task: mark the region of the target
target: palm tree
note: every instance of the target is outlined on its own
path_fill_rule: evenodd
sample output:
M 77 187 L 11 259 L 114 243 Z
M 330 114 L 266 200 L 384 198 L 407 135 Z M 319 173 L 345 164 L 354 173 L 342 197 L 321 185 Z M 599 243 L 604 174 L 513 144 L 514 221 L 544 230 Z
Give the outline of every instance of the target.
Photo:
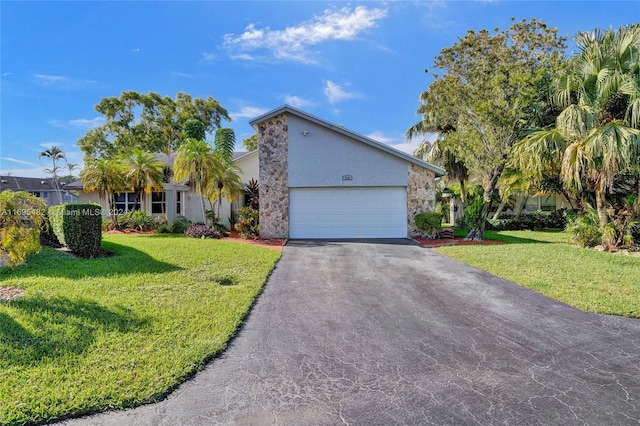
M 556 119 L 555 127 L 548 129 L 539 129 L 528 134 L 513 150 L 522 166 L 530 162 L 529 169 L 540 172 L 549 168 L 552 163 L 559 164 L 560 176 L 567 187 L 581 192 L 585 184 L 594 190 L 599 223 L 603 230 L 608 221 L 605 198 L 606 192 L 612 188 L 615 176 L 640 164 L 638 153 L 640 149 L 640 24 L 621 27 L 618 31 L 610 30 L 578 33 L 574 39 L 580 51 L 578 55 L 571 59 L 566 73 L 561 77 L 554 101 L 565 108 Z
M 215 133 L 214 146 L 214 152 L 218 154 L 226 161 L 231 161 L 233 157 L 233 154 L 235 146 L 235 134 L 233 128 L 218 128 Z
M 83 190 L 86 192 L 97 192 L 101 201 L 107 200 L 107 206 L 108 216 L 112 219 L 113 227 L 117 226 L 117 216 L 114 212 L 114 195 L 115 193 L 124 191 L 125 187 L 123 166 L 120 161 L 116 159 L 110 159 L 100 158 L 86 161 L 84 169 L 80 172 L 80 178 L 83 184 Z
M 191 139 L 187 139 L 179 149 L 175 159 L 173 168 L 174 178 L 176 182 L 181 182 L 188 181 L 196 194 L 201 196 L 202 217 L 206 222 L 206 211 L 204 198 L 208 195 L 207 189 L 211 187 L 211 183 L 216 175 L 220 175 L 220 165 L 209 144 L 202 140 Z
M 211 182 L 212 185 L 209 189 L 209 195 L 217 204 L 217 217 L 220 217 L 220 207 L 223 198 L 227 198 L 230 202 L 237 200 L 239 193 L 243 190 L 243 185 L 241 177 L 242 170 L 232 162 L 220 159 L 219 161 L 221 166 L 217 173 L 213 178 Z
M 57 174 L 60 168 L 56 163 L 62 160 L 66 160 L 66 157 L 63 151 L 57 146 L 53 145 L 48 150 L 43 151 L 39 154 L 39 158 L 45 157 L 50 159 L 52 162 L 52 169 L 45 169 L 45 172 L 52 175 L 54 186 L 58 195 L 59 203 L 62 204 L 62 197 Z
M 145 196 L 153 191 L 162 189 L 162 185 L 164 178 L 164 172 L 165 164 L 159 160 L 152 154 L 139 149 L 134 149 L 122 157 L 122 163 L 126 170 L 125 179 L 135 194 L 135 201 L 134 210 L 140 207 L 142 202 L 144 202 Z

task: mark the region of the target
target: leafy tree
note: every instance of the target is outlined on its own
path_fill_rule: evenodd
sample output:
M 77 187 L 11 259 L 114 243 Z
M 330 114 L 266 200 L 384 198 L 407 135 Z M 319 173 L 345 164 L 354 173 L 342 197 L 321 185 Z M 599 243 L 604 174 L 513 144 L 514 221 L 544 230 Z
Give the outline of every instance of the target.
M 244 147 L 247 151 L 253 151 L 257 149 L 258 149 L 259 139 L 259 135 L 256 133 L 247 138 L 243 139 L 242 143 Z
M 204 124 L 200 121 L 196 119 L 188 119 L 183 126 L 183 134 L 185 138 L 189 138 L 199 140 L 205 140 L 206 136 L 206 130 Z
M 235 146 L 235 134 L 232 128 L 220 128 L 216 130 L 214 142 L 214 149 L 215 153 L 219 154 L 225 161 L 231 161 L 233 158 L 233 154 Z
M 421 104 L 417 112 L 423 116 L 416 131 L 436 131 L 443 138 L 441 149 L 449 151 L 475 175 L 482 180 L 484 189 L 482 210 L 466 239 L 483 240 L 485 223 L 498 182 L 508 160 L 512 146 L 519 140 L 524 129 L 535 126 L 544 119 L 547 102 L 547 87 L 553 73 L 561 63 L 565 40 L 557 36 L 557 30 L 547 27 L 543 22 L 534 20 L 514 22 L 509 29 L 492 33 L 488 30 L 470 31 L 452 46 L 444 49 L 435 59 L 434 67 L 443 71 L 444 75 L 434 74 L 434 80 L 420 96 Z
M 605 195 L 613 188 L 616 176 L 622 172 L 638 170 L 640 161 L 640 24 L 622 27 L 618 30 L 595 31 L 578 33 L 575 38 L 579 53 L 571 59 L 557 82 L 557 89 L 553 100 L 564 109 L 558 116 L 553 127 L 533 129 L 514 149 L 515 159 L 519 167 L 540 176 L 544 170 L 556 169 L 567 188 L 581 193 L 585 187 L 595 192 L 596 210 L 600 227 L 604 230 L 609 220 Z M 638 183 L 640 189 L 640 177 Z
M 162 152 L 167 154 L 176 151 L 186 139 L 183 130 L 184 126 L 189 120 L 196 119 L 203 124 L 206 132 L 213 133 L 220 125 L 222 120 L 231 121 L 228 113 L 213 97 L 201 98 L 193 98 L 189 95 L 181 92 L 177 93 L 175 99 L 168 96 L 163 97 L 153 92 L 143 94 L 133 91 L 124 91 L 120 96 L 103 98 L 95 107 L 96 111 L 103 115 L 104 124 L 88 131 L 77 143 L 86 156 L 91 158 L 115 156 L 136 148 L 149 152 Z
M 119 158 L 115 159 L 98 158 L 85 161 L 85 166 L 79 175 L 85 192 L 97 192 L 101 201 L 107 200 L 108 216 L 111 217 L 113 228 L 117 227 L 117 216 L 114 212 L 115 201 L 114 196 L 115 193 L 124 191 L 126 188 L 124 177 L 125 172 L 122 163 Z
M 28 254 L 39 253 L 41 249 L 40 240 L 40 230 L 45 218 L 45 212 L 46 206 L 44 200 L 24 191 L 14 192 L 10 190 L 0 192 L 0 257 L 8 266 L 15 266 L 25 261 Z
M 209 190 L 216 175 L 220 175 L 220 163 L 214 154 L 210 145 L 206 142 L 193 139 L 188 139 L 180 148 L 175 159 L 173 168 L 174 176 L 176 182 L 183 182 L 188 181 L 195 193 L 201 196 L 202 220 L 206 220 L 206 211 L 204 198 L 208 196 Z
M 135 200 L 134 210 L 139 209 L 145 198 L 145 195 L 150 193 L 155 190 L 161 190 L 164 177 L 164 163 L 155 158 L 154 154 L 146 152 L 140 149 L 134 149 L 129 153 L 122 156 L 122 164 L 126 171 L 125 176 L 125 181 L 132 189 L 135 194 Z
M 59 203 L 62 203 L 62 198 L 58 176 L 58 171 L 62 170 L 57 164 L 58 161 L 66 160 L 66 156 L 62 149 L 54 145 L 39 154 L 39 158 L 43 157 L 48 158 L 52 161 L 52 169 L 44 169 L 44 171 L 52 176 L 52 180 L 58 196 Z

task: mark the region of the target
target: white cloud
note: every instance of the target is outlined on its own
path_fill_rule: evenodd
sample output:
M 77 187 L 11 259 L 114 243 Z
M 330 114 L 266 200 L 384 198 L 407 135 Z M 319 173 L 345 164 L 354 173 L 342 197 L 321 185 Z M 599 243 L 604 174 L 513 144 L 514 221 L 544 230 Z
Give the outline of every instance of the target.
M 298 26 L 287 27 L 283 30 L 273 30 L 268 27 L 262 29 L 258 28 L 253 23 L 248 25 L 241 35 L 225 34 L 223 45 L 227 50 L 232 58 L 248 60 L 271 59 L 265 55 L 250 55 L 246 52 L 266 51 L 272 58 L 307 63 L 315 62 L 310 56 L 308 47 L 332 40 L 353 40 L 362 32 L 375 26 L 379 20 L 387 16 L 386 10 L 375 8 L 371 9 L 364 6 L 358 6 L 352 10 L 348 7 L 337 10 L 326 9 L 323 14 L 312 19 Z
M 287 95 L 284 99 L 285 103 L 292 106 L 296 108 L 302 108 L 306 107 L 314 105 L 313 104 L 313 102 L 309 100 L 293 95 Z
M 44 143 L 40 143 L 39 146 L 49 149 L 53 146 L 61 147 L 65 145 L 64 144 L 57 142 L 42 142 Z
M 181 72 L 171 72 L 170 75 L 175 78 L 186 78 L 191 79 L 195 78 L 190 74 Z
M 20 168 L 4 169 L 0 170 L 0 173 L 4 176 L 11 175 L 9 176 L 26 177 L 30 177 L 43 178 L 47 177 L 43 167 L 39 167 L 37 168 Z
M 23 165 L 32 166 L 36 167 L 37 165 L 36 163 L 25 161 L 13 158 L 14 157 L 0 157 L 0 160 L 7 161 Z
M 66 76 L 60 75 L 38 74 L 32 74 L 32 77 L 36 83 L 44 87 L 60 88 L 65 89 L 77 89 L 85 87 L 97 83 L 96 81 L 87 79 L 74 79 Z
M 81 129 L 88 130 L 100 126 L 104 124 L 104 119 L 101 117 L 96 117 L 92 119 L 87 119 L 83 118 L 66 121 L 58 120 L 47 120 L 47 123 L 55 127 L 64 128 L 69 126 Z
M 329 80 L 327 81 L 324 89 L 324 93 L 329 101 L 330 103 L 334 103 L 341 102 L 345 100 L 355 98 L 359 96 L 355 93 L 351 93 L 346 91 L 339 85 Z
M 366 135 L 368 138 L 373 139 L 377 141 L 382 143 L 389 144 L 392 142 L 396 142 L 399 140 L 396 138 L 385 136 L 383 132 L 379 131 L 374 131 Z
M 216 58 L 216 55 L 213 53 L 207 52 L 203 52 L 201 56 L 201 58 L 200 62 L 203 63 L 209 63 L 213 62 Z
M 69 125 L 77 128 L 84 129 L 92 129 L 99 126 L 104 124 L 104 119 L 101 117 L 96 117 L 92 119 L 84 119 L 84 118 L 72 120 L 69 121 Z
M 135 48 L 131 50 L 133 53 L 137 53 L 141 51 L 141 49 L 139 48 Z
M 235 120 L 239 118 L 254 118 L 267 112 L 269 110 L 253 106 L 244 106 L 239 111 L 230 113 L 231 118 Z

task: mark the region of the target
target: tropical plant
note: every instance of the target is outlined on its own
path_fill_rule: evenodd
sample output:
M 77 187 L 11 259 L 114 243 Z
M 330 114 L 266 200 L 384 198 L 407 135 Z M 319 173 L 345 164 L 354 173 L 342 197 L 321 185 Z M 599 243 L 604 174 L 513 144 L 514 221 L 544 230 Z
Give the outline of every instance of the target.
M 586 205 L 582 213 L 578 215 L 573 219 L 568 219 L 567 224 L 566 231 L 569 235 L 572 241 L 583 247 L 591 247 L 600 244 L 603 232 L 600 226 L 597 213 L 590 205 Z
M 206 219 L 205 197 L 207 197 L 215 176 L 221 174 L 219 161 L 214 155 L 210 145 L 204 141 L 200 141 L 193 139 L 188 139 L 180 148 L 175 159 L 173 169 L 176 182 L 183 182 L 188 181 L 191 187 L 196 194 L 200 195 L 203 221 Z
M 213 200 L 217 205 L 217 216 L 220 217 L 220 209 L 222 201 L 225 198 L 231 202 L 237 200 L 239 194 L 243 188 L 242 180 L 241 176 L 242 170 L 232 162 L 220 159 L 219 164 L 220 166 L 212 180 L 209 190 L 209 198 Z
M 41 227 L 45 219 L 46 206 L 44 201 L 38 197 L 23 191 L 14 192 L 10 190 L 0 191 L 0 260 L 9 266 L 15 266 L 24 261 L 29 254 L 37 253 L 41 251 L 40 238 Z
M 44 169 L 44 171 L 52 176 L 52 180 L 60 203 L 62 203 L 62 198 L 61 191 L 58 179 L 58 171 L 62 170 L 56 163 L 62 160 L 66 160 L 66 156 L 62 149 L 54 145 L 48 149 L 41 152 L 40 151 L 39 158 L 45 157 L 52 161 L 52 167 L 49 169 Z
M 479 240 L 483 239 L 485 223 L 496 191 L 498 181 L 507 163 L 512 146 L 519 141 L 522 130 L 537 125 L 544 115 L 539 113 L 547 98 L 546 88 L 553 72 L 560 66 L 565 41 L 557 36 L 557 30 L 547 27 L 543 22 L 534 20 L 515 22 L 509 29 L 503 31 L 471 30 L 453 46 L 443 49 L 434 62 L 434 66 L 445 74 L 434 74 L 435 79 L 421 95 L 418 112 L 421 116 L 421 122 L 409 129 L 408 134 L 415 133 L 436 132 L 439 137 L 439 150 L 451 152 L 456 162 L 460 162 L 484 184 L 484 195 L 482 209 L 466 238 Z
M 255 237 L 259 235 L 259 212 L 251 207 L 246 206 L 238 210 L 239 220 L 236 228 L 242 238 L 248 238 Z
M 123 155 L 122 160 L 122 164 L 126 171 L 124 178 L 126 182 L 135 194 L 135 199 L 134 210 L 139 209 L 146 196 L 152 192 L 161 190 L 164 177 L 164 172 L 165 164 L 159 160 L 152 154 L 136 148 L 132 150 L 127 154 Z
M 252 178 L 249 182 L 244 185 L 245 205 L 259 211 L 259 185 L 256 179 Z
M 154 229 L 157 225 L 153 217 L 149 212 L 142 210 L 131 210 L 126 213 L 118 218 L 118 223 L 120 227 L 127 229 L 133 229 L 142 231 Z
M 539 174 L 544 170 L 554 167 L 560 170 L 560 176 L 567 188 L 580 192 L 587 188 L 595 191 L 595 203 L 600 228 L 603 233 L 610 218 L 607 212 L 606 193 L 613 189 L 616 175 L 640 167 L 640 56 L 640 25 L 634 24 L 615 30 L 600 30 L 578 33 L 575 38 L 579 53 L 570 60 L 566 69 L 558 80 L 556 93 L 553 100 L 565 109 L 559 114 L 554 127 L 533 130 L 513 149 L 519 166 Z M 640 186 L 640 173 L 638 180 Z
M 110 159 L 101 158 L 86 160 L 84 169 L 80 172 L 80 178 L 85 192 L 97 192 L 101 202 L 107 201 L 107 207 L 108 215 L 111 219 L 113 228 L 117 228 L 117 216 L 114 207 L 115 203 L 114 194 L 125 190 L 124 171 L 123 166 L 119 159 Z
M 233 154 L 235 146 L 235 134 L 233 128 L 218 128 L 215 133 L 214 146 L 214 152 L 220 155 L 222 159 L 228 162 L 231 162 L 233 158 Z

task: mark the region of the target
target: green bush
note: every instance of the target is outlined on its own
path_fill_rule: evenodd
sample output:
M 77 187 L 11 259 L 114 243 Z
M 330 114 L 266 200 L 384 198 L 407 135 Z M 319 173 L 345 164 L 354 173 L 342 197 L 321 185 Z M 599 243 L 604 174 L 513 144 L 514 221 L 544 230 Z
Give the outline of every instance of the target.
M 473 228 L 480 219 L 484 202 L 482 196 L 478 196 L 469 201 L 464 208 L 464 214 L 465 228 L 469 229 Z
M 578 214 L 575 219 L 574 219 L 567 223 L 566 231 L 574 242 L 583 247 L 591 247 L 600 244 L 602 240 L 602 231 L 599 224 L 599 219 L 596 210 L 588 206 L 582 214 Z
M 96 204 L 62 204 L 64 205 L 53 206 L 49 208 L 50 221 L 54 232 L 60 243 L 68 247 L 70 251 L 78 256 L 86 258 L 91 258 L 96 257 L 102 253 L 101 245 L 102 229 L 102 222 L 101 207 Z
M 152 215 L 146 211 L 142 210 L 133 210 L 126 213 L 118 218 L 118 222 L 119 226 L 125 229 L 134 229 L 142 231 L 145 230 L 155 229 L 157 225 Z
M 565 229 L 567 222 L 567 218 L 577 216 L 573 213 L 567 213 L 567 209 L 561 209 L 547 213 L 538 212 L 530 214 L 525 214 L 519 217 L 507 217 L 495 220 L 491 219 L 487 220 L 487 230 L 503 231 L 510 230 L 527 230 L 556 229 Z
M 206 225 L 196 224 L 192 224 L 185 232 L 185 236 L 192 238 L 213 238 L 218 239 L 224 236 L 222 233 L 215 229 Z
M 167 234 L 171 233 L 171 226 L 167 224 L 163 224 L 159 225 L 156 231 L 159 234 Z
M 259 235 L 259 211 L 251 207 L 244 207 L 238 210 L 239 220 L 236 228 L 242 238 L 250 238 Z
M 181 234 L 185 232 L 188 228 L 190 225 L 190 223 L 188 219 L 184 217 L 178 217 L 170 227 L 170 232 L 176 234 Z
M 443 214 L 439 212 L 422 212 L 424 213 L 419 213 L 414 216 L 416 227 L 421 230 L 431 235 L 435 235 L 442 227 L 442 222 Z
M 5 190 L 0 193 L 0 261 L 10 266 L 15 266 L 24 261 L 29 254 L 39 253 L 41 249 L 40 238 L 41 227 L 44 220 L 45 208 L 44 201 L 37 197 L 24 191 L 14 192 L 10 190 Z
M 53 230 L 49 217 L 48 208 L 44 211 L 43 222 L 41 228 L 40 236 L 41 240 L 47 243 L 47 244 L 60 245 L 59 241 Z

